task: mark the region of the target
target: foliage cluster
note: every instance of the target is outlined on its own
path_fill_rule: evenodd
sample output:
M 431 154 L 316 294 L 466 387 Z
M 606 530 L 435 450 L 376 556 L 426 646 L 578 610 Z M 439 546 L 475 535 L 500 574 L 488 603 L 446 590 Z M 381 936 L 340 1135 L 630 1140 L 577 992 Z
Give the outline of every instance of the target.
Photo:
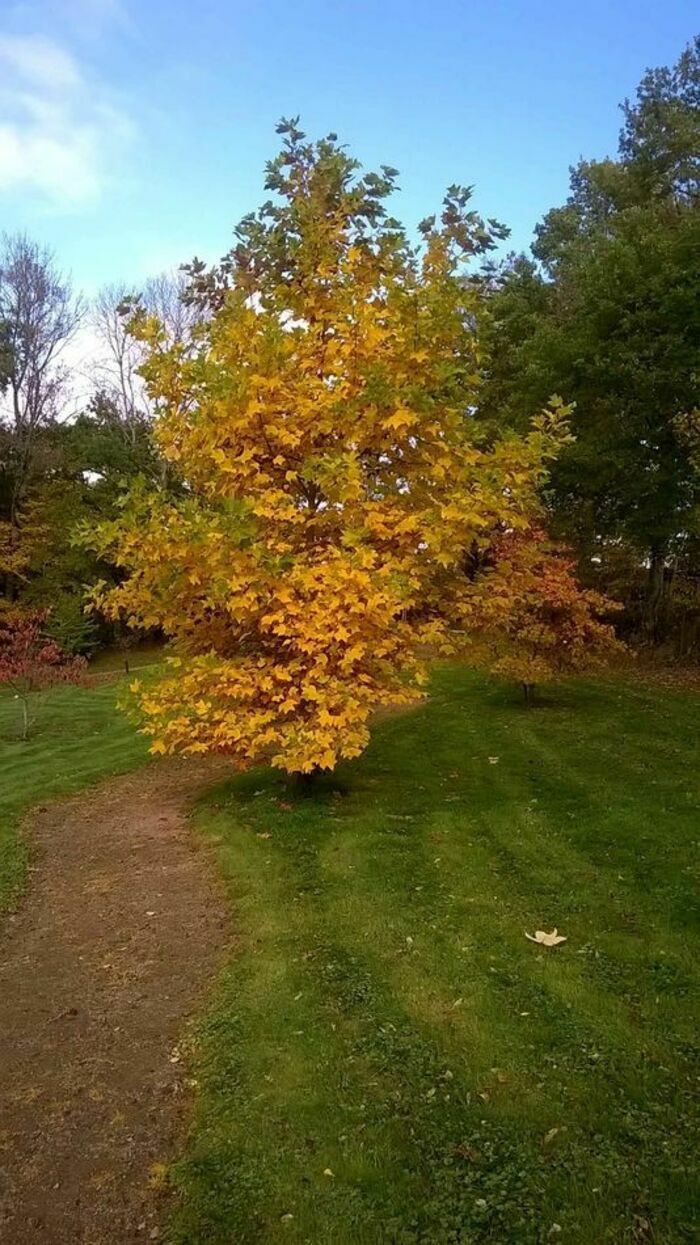
M 575 548 L 584 580 L 620 594 L 625 604 L 625 628 L 652 643 L 669 642 L 679 654 L 700 653 L 700 476 L 693 450 L 692 423 L 697 420 L 700 337 L 700 36 L 689 45 L 675 66 L 647 72 L 633 102 L 626 101 L 617 159 L 583 160 L 571 171 L 571 192 L 565 205 L 552 209 L 537 228 L 532 258 L 516 255 L 492 272 L 491 322 L 486 332 L 490 357 L 488 382 L 480 399 L 479 416 L 493 428 L 522 427 L 538 404 L 555 390 L 576 406 L 571 425 L 576 437 L 554 466 L 551 486 L 552 530 Z
M 134 687 L 144 728 L 154 738 L 153 751 L 226 752 L 245 765 L 266 757 L 289 771 L 307 773 L 359 754 L 368 742 L 368 717 L 379 707 L 415 699 L 425 682 L 428 651 L 454 651 L 460 626 L 469 628 L 479 579 L 465 573 L 467 551 L 499 553 L 498 533 L 520 533 L 509 555 L 538 542 L 539 488 L 566 432 L 566 408 L 556 402 L 535 418 L 529 430 L 484 444 L 471 413 L 478 399 L 482 358 L 478 327 L 485 295 L 469 267 L 503 232 L 471 210 L 469 191 L 451 186 L 439 217 L 423 221 L 416 246 L 383 205 L 396 183 L 394 169 L 364 176 L 333 135 L 311 144 L 293 121 L 281 123 L 282 153 L 267 169 L 267 189 L 276 197 L 239 225 L 235 247 L 218 270 L 195 269 L 193 295 L 204 314 L 189 342 L 168 342 L 158 321 L 141 311 L 131 327 L 149 350 L 142 370 L 157 413 L 154 432 L 161 452 L 188 484 L 180 499 L 152 489 L 135 490 L 120 517 L 98 529 L 96 551 L 126 575 L 118 585 L 97 588 L 100 610 L 139 626 L 160 628 L 177 646 L 165 677 Z M 502 580 L 511 603 L 518 582 Z M 582 596 L 579 607 L 585 615 L 594 602 Z

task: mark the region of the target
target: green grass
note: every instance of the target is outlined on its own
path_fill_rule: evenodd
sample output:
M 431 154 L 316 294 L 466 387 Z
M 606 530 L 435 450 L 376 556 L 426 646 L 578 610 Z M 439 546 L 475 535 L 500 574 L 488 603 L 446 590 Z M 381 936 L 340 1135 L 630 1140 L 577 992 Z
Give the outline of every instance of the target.
M 571 685 L 552 704 L 527 712 L 508 693 L 467 671 L 438 670 L 429 704 L 379 724 L 367 754 L 338 772 L 312 799 L 289 793 L 280 777 L 269 770 L 243 776 L 209 794 L 196 816 L 200 830 L 216 844 L 239 937 L 208 1012 L 191 1037 L 188 1059 L 199 1089 L 195 1123 L 187 1153 L 171 1174 L 181 1197 L 168 1236 L 176 1245 L 410 1243 L 668 1243 L 696 1240 L 692 1091 L 697 1082 L 698 937 L 692 872 L 700 829 L 698 696 L 614 683 Z M 568 937 L 560 949 L 541 951 L 523 933 L 555 925 Z
M 163 661 L 164 647 L 162 642 L 148 640 L 127 649 L 111 648 L 98 650 L 90 660 L 89 665 L 90 674 L 106 674 L 112 672 L 124 673 L 127 664 L 130 672 L 157 664 Z
M 32 805 L 83 788 L 99 778 L 131 769 L 147 758 L 146 744 L 115 706 L 117 686 L 112 682 L 97 688 L 60 687 L 32 697 L 31 711 L 35 721 L 30 738 L 24 743 L 18 736 L 20 725 L 18 704 L 7 694 L 0 695 L 0 912 L 17 903 L 24 885 L 28 861 L 28 847 L 20 833 L 20 820 Z
M 200 829 L 215 845 L 229 891 L 238 940 L 205 1015 L 189 1038 L 189 1061 L 198 1089 L 195 1125 L 187 1152 L 171 1173 L 181 1197 L 168 1236 L 177 1245 L 442 1243 L 668 1245 L 697 1239 L 692 1092 L 697 1087 L 698 891 L 692 872 L 700 836 L 699 697 L 615 682 L 570 684 L 549 704 L 528 712 L 508 692 L 469 672 L 437 670 L 430 703 L 377 725 L 370 750 L 307 798 L 288 790 L 280 776 L 265 770 L 237 778 L 209 794 L 196 815 Z M 34 734 L 26 744 L 17 739 L 17 706 L 0 697 L 0 904 L 17 902 L 27 864 L 18 824 L 28 807 L 142 763 L 146 746 L 114 706 L 117 688 L 112 684 L 86 689 L 59 688 L 36 699 Z M 555 925 L 569 938 L 560 948 L 542 952 L 523 933 Z

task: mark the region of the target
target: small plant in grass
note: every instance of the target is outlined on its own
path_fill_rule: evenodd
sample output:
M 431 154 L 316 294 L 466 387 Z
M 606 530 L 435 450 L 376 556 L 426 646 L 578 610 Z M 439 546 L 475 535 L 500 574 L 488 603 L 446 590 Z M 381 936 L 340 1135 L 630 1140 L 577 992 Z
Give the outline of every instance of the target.
M 58 683 L 75 683 L 81 681 L 86 665 L 84 659 L 65 652 L 45 631 L 49 611 L 37 610 L 33 611 L 13 610 L 0 616 L 0 685 L 8 688 L 20 702 L 22 717 L 21 739 L 27 740 L 31 724 L 29 709 L 31 694 Z
M 582 589 L 576 581 L 573 562 L 562 554 L 539 530 L 505 535 L 493 546 L 493 568 L 474 583 L 472 594 L 475 652 L 495 673 L 520 683 L 527 703 L 531 703 L 537 686 L 570 674 L 600 668 L 625 651 L 624 645 L 616 638 L 613 627 L 605 619 L 620 608 L 617 603 L 595 591 Z

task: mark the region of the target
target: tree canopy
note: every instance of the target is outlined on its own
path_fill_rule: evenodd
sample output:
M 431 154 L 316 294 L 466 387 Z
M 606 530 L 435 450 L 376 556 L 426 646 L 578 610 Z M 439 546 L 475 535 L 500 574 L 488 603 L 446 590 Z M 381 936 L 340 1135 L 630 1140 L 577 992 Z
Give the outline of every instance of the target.
M 698 404 L 697 376 L 700 359 L 700 202 L 698 192 L 700 117 L 700 40 L 695 40 L 673 69 L 648 71 L 633 103 L 626 102 L 617 160 L 582 161 L 571 171 L 571 192 L 566 204 L 549 212 L 537 229 L 533 260 L 514 256 L 496 279 L 489 342 L 492 358 L 489 383 L 481 399 L 481 416 L 497 425 L 522 426 L 530 410 L 555 390 L 577 405 L 572 423 L 576 439 L 562 455 L 552 477 L 558 530 L 578 545 L 584 559 L 614 557 L 621 543 L 650 568 L 647 602 L 650 626 L 654 627 L 664 565 L 696 548 L 699 493 L 687 442 L 679 433 L 679 420 Z
M 454 629 L 468 621 L 473 582 L 465 573 L 466 551 L 490 545 L 497 530 L 526 531 L 539 507 L 538 488 L 562 435 L 559 407 L 539 416 L 525 435 L 511 433 L 484 447 L 472 415 L 480 381 L 482 284 L 472 275 L 471 261 L 489 249 L 502 230 L 473 212 L 468 191 L 451 186 L 439 216 L 422 222 L 420 243 L 414 246 L 384 205 L 395 185 L 394 169 L 364 175 L 333 135 L 310 144 L 295 121 L 282 123 L 283 151 L 268 165 L 266 187 L 275 196 L 239 225 L 233 251 L 212 272 L 194 264 L 192 295 L 203 315 L 189 343 L 170 343 L 157 319 L 138 313 L 132 328 L 150 351 L 143 372 L 158 413 L 154 432 L 164 457 L 179 469 L 186 487 L 179 501 L 147 488 L 134 491 L 121 519 L 100 529 L 99 551 L 125 571 L 125 582 L 96 594 L 100 608 L 147 627 L 159 626 L 177 645 L 166 677 L 135 690 L 145 728 L 158 751 L 226 751 L 245 763 L 267 756 L 289 771 L 308 772 L 358 754 L 368 742 L 368 715 L 379 706 L 420 695 L 428 648 L 455 644 Z

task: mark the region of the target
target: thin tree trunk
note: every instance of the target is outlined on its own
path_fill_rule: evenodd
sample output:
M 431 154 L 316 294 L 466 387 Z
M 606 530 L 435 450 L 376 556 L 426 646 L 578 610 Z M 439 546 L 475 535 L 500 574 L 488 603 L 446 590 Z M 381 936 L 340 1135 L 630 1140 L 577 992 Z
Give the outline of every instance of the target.
M 643 625 L 646 638 L 653 644 L 657 643 L 659 639 L 659 627 L 661 606 L 663 602 L 665 585 L 665 551 L 663 546 L 656 545 L 651 549 L 647 581 L 647 587 Z

